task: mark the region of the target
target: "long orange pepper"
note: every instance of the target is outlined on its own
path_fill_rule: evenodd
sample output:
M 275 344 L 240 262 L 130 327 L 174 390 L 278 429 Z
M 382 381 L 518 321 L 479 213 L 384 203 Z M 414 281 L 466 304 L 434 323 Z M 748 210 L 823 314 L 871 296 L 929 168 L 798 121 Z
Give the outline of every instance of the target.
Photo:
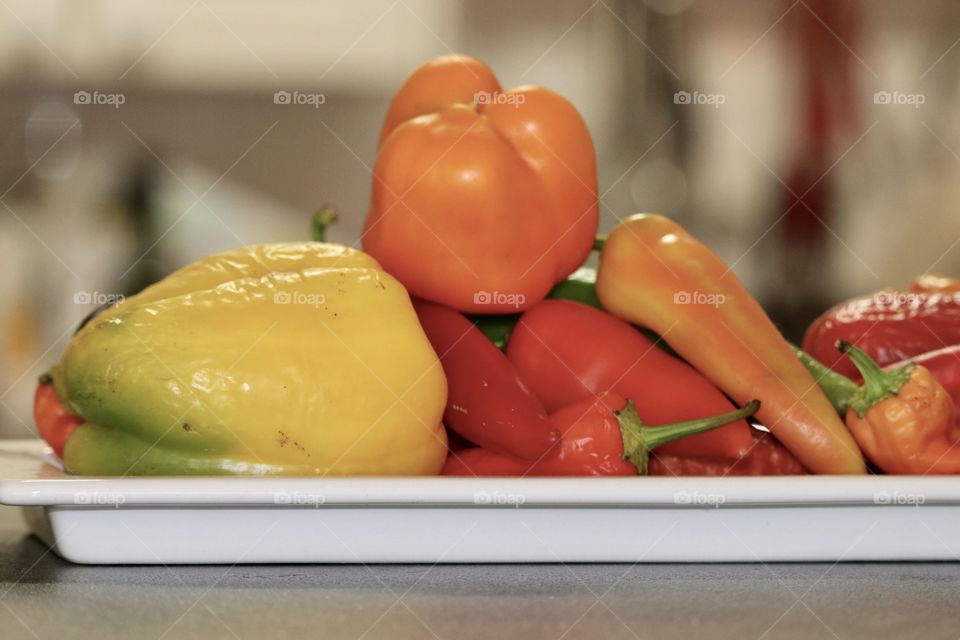
M 861 452 L 829 401 L 760 306 L 719 257 L 672 220 L 656 214 L 639 214 L 624 221 L 612 232 L 602 248 L 596 291 L 603 306 L 617 316 L 658 332 L 674 350 L 739 404 L 758 397 L 762 404 L 757 417 L 811 472 L 825 474 L 864 474 L 866 470 Z

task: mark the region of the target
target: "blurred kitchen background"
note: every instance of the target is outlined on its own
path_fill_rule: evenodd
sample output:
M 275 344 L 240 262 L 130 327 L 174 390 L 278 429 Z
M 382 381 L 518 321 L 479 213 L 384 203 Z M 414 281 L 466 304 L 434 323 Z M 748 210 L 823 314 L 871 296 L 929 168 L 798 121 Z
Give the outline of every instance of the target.
M 903 283 L 928 270 L 960 276 L 960 3 L 886 0 L 487 0 L 468 3 L 439 0 L 289 1 L 1 0 L 0 19 L 0 436 L 25 437 L 32 431 L 31 400 L 36 378 L 57 359 L 78 322 L 97 304 L 135 291 L 186 262 L 239 244 L 306 238 L 310 213 L 326 202 L 343 214 L 330 239 L 357 244 L 367 202 L 379 128 L 391 94 L 415 67 L 431 56 L 457 50 L 490 63 L 505 87 L 533 82 L 557 90 L 578 105 L 594 136 L 599 161 L 603 231 L 633 211 L 658 211 L 674 216 L 721 254 L 766 306 L 787 335 L 797 339 L 812 316 L 845 296 Z

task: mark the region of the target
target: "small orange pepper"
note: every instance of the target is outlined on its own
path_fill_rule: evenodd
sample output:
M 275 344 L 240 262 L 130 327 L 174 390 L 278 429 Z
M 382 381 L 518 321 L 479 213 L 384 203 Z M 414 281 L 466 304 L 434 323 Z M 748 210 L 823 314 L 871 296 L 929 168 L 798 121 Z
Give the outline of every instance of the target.
M 952 398 L 926 367 L 913 363 L 888 371 L 884 370 L 864 351 L 846 342 L 839 341 L 837 347 L 853 361 L 863 376 L 865 382 L 852 397 L 846 416 L 847 426 L 869 459 L 884 472 L 894 474 L 960 474 L 960 433 L 955 420 L 955 408 Z

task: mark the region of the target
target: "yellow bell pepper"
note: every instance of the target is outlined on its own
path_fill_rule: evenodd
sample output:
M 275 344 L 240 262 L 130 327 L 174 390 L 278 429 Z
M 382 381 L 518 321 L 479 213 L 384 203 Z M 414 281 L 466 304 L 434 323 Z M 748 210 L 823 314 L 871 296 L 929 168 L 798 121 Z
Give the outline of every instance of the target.
M 87 421 L 67 439 L 63 461 L 71 473 L 105 475 L 250 474 L 317 475 L 422 475 L 440 472 L 448 447 L 441 419 L 446 399 L 446 382 L 438 360 L 420 327 L 405 288 L 363 252 L 332 244 L 302 242 L 248 247 L 214 255 L 184 268 L 102 313 L 76 334 L 53 373 L 57 395 L 69 410 Z

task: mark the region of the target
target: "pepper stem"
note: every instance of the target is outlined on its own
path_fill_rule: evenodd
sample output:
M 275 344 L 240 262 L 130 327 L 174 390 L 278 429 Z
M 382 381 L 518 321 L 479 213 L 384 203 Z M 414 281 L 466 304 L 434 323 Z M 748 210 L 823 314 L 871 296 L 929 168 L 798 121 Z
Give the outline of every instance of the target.
M 760 408 L 760 400 L 753 400 L 740 409 L 714 416 L 655 427 L 646 426 L 637 413 L 633 401 L 629 399 L 623 409 L 614 412 L 620 425 L 624 448 L 624 459 L 636 466 L 639 475 L 647 475 L 650 451 L 666 443 L 688 436 L 711 430 L 753 415 Z
M 594 238 L 593 250 L 598 252 L 602 251 L 603 248 L 607 239 L 607 235 L 598 235 Z
M 327 227 L 337 220 L 338 214 L 336 210 L 330 205 L 324 205 L 313 214 L 311 221 L 311 236 L 314 241 L 321 242 L 325 242 Z
M 852 399 L 859 391 L 859 387 L 854 381 L 839 373 L 829 368 L 808 354 L 792 343 L 788 343 L 793 350 L 798 359 L 809 371 L 817 384 L 827 397 L 839 415 L 844 417 Z
M 849 405 L 861 418 L 872 406 L 885 399 L 897 395 L 902 387 L 909 379 L 917 363 L 911 362 L 904 366 L 890 371 L 885 371 L 864 351 L 845 341 L 837 341 L 837 348 L 853 362 L 863 377 L 864 383 L 851 398 Z

